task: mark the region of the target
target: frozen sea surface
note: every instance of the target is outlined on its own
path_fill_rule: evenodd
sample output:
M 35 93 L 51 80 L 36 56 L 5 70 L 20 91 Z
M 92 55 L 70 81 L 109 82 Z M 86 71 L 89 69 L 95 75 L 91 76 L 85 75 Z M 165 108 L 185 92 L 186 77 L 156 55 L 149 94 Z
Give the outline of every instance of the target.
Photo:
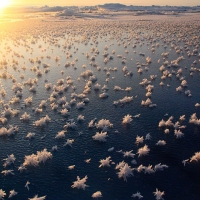
M 200 137 L 200 128 L 198 124 L 188 123 L 193 112 L 200 119 L 200 107 L 194 105 L 200 102 L 200 52 L 199 48 L 200 36 L 199 29 L 200 25 L 199 21 L 186 22 L 181 20 L 172 21 L 163 19 L 159 21 L 155 20 L 149 21 L 107 21 L 85 20 L 56 22 L 48 22 L 37 20 L 28 20 L 24 22 L 17 22 L 1 24 L 0 53 L 0 69 L 1 119 L 6 117 L 7 123 L 1 123 L 0 127 L 18 126 L 19 129 L 13 136 L 0 136 L 0 171 L 11 169 L 16 175 L 1 175 L 0 189 L 5 190 L 7 200 L 11 189 L 15 189 L 18 193 L 13 199 L 28 199 L 36 195 L 41 196 L 47 195 L 46 199 L 55 200 L 81 200 L 92 199 L 92 194 L 97 191 L 102 191 L 102 199 L 113 200 L 134 199 L 130 196 L 138 191 L 148 200 L 155 199 L 153 192 L 157 189 L 165 192 L 164 199 L 191 199 L 196 200 L 200 198 L 199 185 L 199 162 L 189 162 L 184 166 L 182 161 L 190 158 L 199 151 Z M 18 167 L 24 163 L 25 155 L 35 154 L 45 148 L 52 153 L 52 158 L 35 167 L 27 165 L 26 170 L 19 172 Z M 166 121 L 173 115 L 172 124 L 176 123 L 183 114 L 186 119 L 179 124 L 186 126 L 182 131 L 185 135 L 178 139 L 174 134 L 175 127 L 169 126 L 169 134 L 164 133 L 165 127 L 158 128 L 158 124 L 162 119 Z M 106 142 L 95 141 L 92 137 L 99 131 L 95 125 L 102 119 L 109 120 L 114 126 L 108 128 Z M 116 164 L 124 160 L 133 169 L 134 176 L 128 177 L 127 182 L 122 178 L 117 178 L 119 170 L 115 170 Z M 139 173 L 137 169 L 140 165 L 153 167 L 159 163 L 168 165 L 164 170 L 149 174 L 143 172 Z M 75 99 L 75 105 L 70 105 L 69 115 L 62 116 L 60 112 L 63 108 L 58 103 L 61 97 L 66 97 L 66 101 L 70 104 L 70 100 Z M 142 106 L 140 102 L 147 100 L 145 87 L 150 84 L 154 86 L 150 99 L 155 107 Z M 76 124 L 76 129 L 67 128 L 64 139 L 55 139 L 56 134 L 63 130 L 64 125 L 73 119 Z M 88 175 L 85 190 L 70 187 L 79 175 L 81 179 Z M 48 115 L 50 119 L 50 123 L 45 123 L 43 127 L 35 127 L 34 122 Z M 147 144 L 150 150 L 148 155 L 138 157 L 137 150 Z M 4 159 L 13 153 L 16 159 L 14 163 L 4 168 Z M 18 102 L 12 103 L 11 99 L 16 96 L 16 83 L 23 94 Z M 85 99 L 78 96 L 84 93 L 89 100 L 82 109 L 77 109 L 77 104 Z M 149 132 L 152 138 L 139 144 L 135 144 L 136 136 L 145 137 Z M 133 150 L 137 164 L 132 164 L 133 157 L 124 157 L 120 150 L 124 152 Z M 110 167 L 99 167 L 101 159 L 106 159 L 109 155 L 111 159 Z M 133 97 L 132 101 L 115 105 L 113 103 L 125 97 Z M 9 108 L 20 112 L 16 116 L 12 114 L 4 116 L 4 110 Z M 122 118 L 128 114 L 132 116 L 131 124 L 122 124 Z M 24 112 L 30 115 L 30 119 L 26 123 L 19 119 Z M 41 113 L 35 113 L 42 100 L 47 100 L 46 106 L 42 107 Z M 31 105 L 25 105 L 24 100 L 29 97 L 33 97 Z M 68 139 L 74 139 L 72 146 L 63 146 Z M 29 140 L 26 137 L 29 132 L 35 133 L 34 138 Z M 164 140 L 167 145 L 161 146 L 155 144 L 160 140 Z M 59 108 L 53 111 L 50 105 L 53 101 Z M 84 120 L 78 123 L 77 118 L 80 114 L 84 116 Z M 100 98 L 99 94 L 104 92 L 109 95 L 105 98 Z M 46 83 L 51 83 L 52 87 L 48 90 L 44 88 Z M 87 123 L 94 120 L 94 127 L 89 128 Z M 24 187 L 27 181 L 30 181 L 29 191 Z M 86 70 L 90 70 L 89 76 L 82 76 Z M 95 90 L 95 84 L 101 84 L 100 90 Z M 115 86 L 119 86 L 123 90 L 117 91 L 113 90 Z M 187 86 L 181 86 L 183 80 L 187 81 Z M 57 145 L 58 151 L 52 151 L 52 147 Z M 144 85 L 139 84 L 146 79 L 148 83 Z M 150 79 L 151 74 L 157 76 L 154 80 Z M 180 85 L 182 92 L 175 91 Z M 35 93 L 29 90 L 34 85 Z M 124 91 L 128 87 L 133 88 L 128 92 Z M 189 90 L 191 92 L 189 96 L 184 93 Z M 114 147 L 114 151 L 108 151 L 110 147 Z M 71 165 L 75 165 L 74 169 L 68 169 Z M 49 98 L 56 94 L 55 100 Z M 91 158 L 89 164 L 84 161 Z M 92 82 L 91 75 L 96 77 Z M 142 69 L 142 73 L 138 73 L 138 69 Z M 159 69 L 163 64 L 164 70 Z M 149 57 L 152 62 L 147 62 Z M 159 84 L 163 82 L 163 87 Z

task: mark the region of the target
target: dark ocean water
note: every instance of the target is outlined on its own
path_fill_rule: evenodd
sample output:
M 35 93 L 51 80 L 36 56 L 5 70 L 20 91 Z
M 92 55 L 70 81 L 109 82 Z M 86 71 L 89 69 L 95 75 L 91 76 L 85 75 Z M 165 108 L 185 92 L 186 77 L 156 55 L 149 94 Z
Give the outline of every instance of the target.
M 7 71 L 15 77 L 18 82 L 23 83 L 20 74 L 25 74 L 24 80 L 36 77 L 34 72 L 29 69 L 35 65 L 43 71 L 42 64 L 30 63 L 28 58 L 35 58 L 43 55 L 42 63 L 50 63 L 50 71 L 38 78 L 35 93 L 29 92 L 29 86 L 23 86 L 23 96 L 20 103 L 9 106 L 20 111 L 18 116 L 9 118 L 7 123 L 19 127 L 19 131 L 12 137 L 0 137 L 0 171 L 4 170 L 3 163 L 7 155 L 14 154 L 16 159 L 14 164 L 5 169 L 14 169 L 15 176 L 0 174 L 0 187 L 7 193 L 6 200 L 10 190 L 14 189 L 19 193 L 12 199 L 24 200 L 32 197 L 37 194 L 41 196 L 47 195 L 46 200 L 83 200 L 92 199 L 91 195 L 98 190 L 102 192 L 104 200 L 125 200 L 134 199 L 130 196 L 138 191 L 148 200 L 155 199 L 154 193 L 157 187 L 160 191 L 165 191 L 164 199 L 175 200 L 198 200 L 200 196 L 199 183 L 200 177 L 199 162 L 194 162 L 183 165 L 182 160 L 189 158 L 200 150 L 200 127 L 189 123 L 190 116 L 195 112 L 200 119 L 200 107 L 195 107 L 195 103 L 200 103 L 200 74 L 197 70 L 190 77 L 190 67 L 194 60 L 198 60 L 196 56 L 187 57 L 185 50 L 179 56 L 168 44 L 166 49 L 161 45 L 163 41 L 159 40 L 160 46 L 155 48 L 155 53 L 151 53 L 150 47 L 145 39 L 141 47 L 139 44 L 133 49 L 131 44 L 125 49 L 122 44 L 118 45 L 115 39 L 110 39 L 109 35 L 102 38 L 98 38 L 99 44 L 95 45 L 92 40 L 86 45 L 75 41 L 71 49 L 64 51 L 62 47 L 51 45 L 40 39 L 34 44 L 29 44 L 33 51 L 27 51 L 22 41 L 16 47 L 11 40 L 1 42 L 1 49 L 8 45 L 12 47 L 12 51 L 5 56 L 9 63 Z M 62 117 L 60 113 L 61 107 L 56 111 L 51 110 L 49 100 L 46 107 L 41 114 L 37 114 L 32 110 L 40 105 L 41 100 L 47 100 L 53 90 L 47 91 L 44 86 L 46 81 L 55 85 L 58 79 L 70 76 L 74 80 L 73 84 L 78 89 L 74 90 L 78 94 L 83 92 L 87 78 L 81 77 L 78 82 L 81 72 L 91 69 L 98 80 L 91 87 L 91 92 L 86 95 L 90 100 L 82 110 L 77 110 L 76 106 L 71 107 L 69 117 Z M 134 177 L 127 178 L 127 182 L 117 176 L 116 164 L 124 160 L 133 168 L 137 168 L 141 164 L 146 165 L 167 164 L 169 168 L 150 174 L 139 173 L 133 170 Z M 20 173 L 17 168 L 24 162 L 24 156 L 46 149 L 50 151 L 54 145 L 58 145 L 58 151 L 52 152 L 53 157 L 37 167 L 30 166 L 24 171 Z M 185 60 L 180 61 L 180 66 L 176 68 L 166 68 L 170 71 L 175 71 L 171 78 L 166 78 L 164 87 L 159 85 L 161 74 L 159 68 L 162 64 L 161 52 L 170 52 L 169 61 L 176 59 L 180 56 L 184 56 Z M 101 119 L 107 119 L 113 124 L 113 128 L 109 128 L 107 141 L 103 143 L 93 140 L 92 136 L 99 130 L 95 128 L 88 129 L 88 123 L 96 117 L 97 121 Z M 158 125 L 161 119 L 167 120 L 170 116 L 174 117 L 173 122 L 178 121 L 181 115 L 185 115 L 186 119 L 182 124 L 187 126 L 183 131 L 185 137 L 177 139 L 174 134 L 174 129 L 170 128 L 170 134 L 164 134 L 164 128 L 159 128 Z M 138 84 L 145 78 L 149 79 L 154 74 L 158 77 L 150 83 L 154 86 L 151 99 L 158 107 L 152 108 L 141 106 L 141 101 L 146 99 L 146 92 L 145 87 Z M 59 140 L 55 139 L 56 134 L 62 130 L 68 119 L 76 120 L 79 114 L 85 115 L 85 121 L 76 123 L 78 127 L 74 130 L 68 130 L 64 139 Z M 141 157 L 135 156 L 137 164 L 133 165 L 130 158 L 124 158 L 117 150 L 129 151 L 133 149 L 133 153 L 137 153 L 138 148 L 143 147 L 146 143 L 150 149 L 149 155 Z M 192 97 L 185 96 L 184 92 L 179 93 L 175 90 L 182 82 L 176 78 L 176 73 L 179 68 L 183 69 L 182 75 L 188 83 L 187 89 L 191 90 Z M 11 79 L 1 79 L 1 87 L 7 91 L 7 95 L 1 98 L 6 104 L 14 95 L 12 88 L 13 83 Z M 90 63 L 90 59 L 83 54 L 90 51 L 93 46 L 100 51 L 95 60 L 101 68 L 101 72 Z M 88 179 L 86 183 L 89 187 L 84 190 L 70 187 L 79 175 L 81 179 L 87 175 Z M 109 97 L 105 99 L 98 98 L 101 91 L 95 91 L 93 86 L 97 83 L 107 85 Z M 144 63 L 147 56 L 151 57 L 152 61 L 148 70 L 140 74 L 137 71 L 136 62 Z M 47 114 L 52 120 L 42 128 L 38 128 L 33 125 L 34 122 Z M 15 71 L 11 66 L 12 52 L 16 51 L 25 56 L 17 58 L 19 63 Z M 105 64 L 103 54 L 105 45 L 108 45 L 109 55 L 115 49 L 114 59 Z M 114 106 L 112 102 L 123 98 L 125 96 L 134 96 L 133 101 L 127 104 Z M 126 114 L 135 115 L 140 114 L 140 118 L 134 118 L 129 125 L 122 125 L 122 119 Z M 99 159 L 104 159 L 110 155 L 113 162 L 110 167 L 100 167 Z M 145 137 L 147 133 L 151 134 L 152 140 L 144 140 L 143 144 L 135 145 L 136 135 Z M 24 124 L 19 118 L 25 111 L 31 115 L 30 121 Z M 65 96 L 68 102 L 72 99 L 70 95 L 74 92 L 71 87 L 57 98 Z M 23 99 L 29 96 L 33 96 L 33 102 L 31 106 L 25 106 Z M 75 63 L 76 69 L 72 66 L 64 68 L 66 61 L 73 61 L 75 57 L 79 59 Z M 133 87 L 130 92 L 112 90 L 116 85 L 122 88 Z M 122 69 L 126 65 L 133 76 L 124 76 Z M 63 146 L 67 139 L 74 139 L 73 147 Z M 110 71 L 109 77 L 104 70 L 104 67 L 111 68 L 117 67 L 117 71 Z M 28 132 L 36 133 L 35 137 L 29 141 L 26 137 Z M 157 140 L 166 140 L 166 146 L 156 146 Z M 121 58 L 117 58 L 118 53 L 127 59 L 127 64 L 121 64 Z M 29 191 L 24 187 L 27 181 L 31 182 Z M 66 59 L 66 51 L 72 53 L 72 58 Z M 58 43 L 62 45 L 65 39 L 57 37 Z M 71 165 L 76 165 L 72 171 L 67 168 Z M 18 69 L 24 65 L 28 66 L 26 70 Z M 56 62 L 53 57 L 60 56 L 60 60 Z M 111 152 L 106 151 L 112 147 L 116 148 Z M 138 52 L 143 52 L 146 56 L 140 56 Z M 38 45 L 47 50 L 42 52 Z M 200 69 L 199 61 L 195 68 Z M 91 158 L 90 164 L 84 161 Z M 84 63 L 87 69 L 81 68 Z M 45 57 L 51 55 L 51 60 Z M 79 50 L 74 53 L 75 47 Z M 79 136 L 80 130 L 84 133 Z M 127 49 L 130 53 L 125 53 Z M 63 76 L 60 71 L 64 71 Z M 110 79 L 106 83 L 106 78 Z M 157 60 L 161 59 L 160 64 Z M 45 135 L 44 139 L 40 138 Z

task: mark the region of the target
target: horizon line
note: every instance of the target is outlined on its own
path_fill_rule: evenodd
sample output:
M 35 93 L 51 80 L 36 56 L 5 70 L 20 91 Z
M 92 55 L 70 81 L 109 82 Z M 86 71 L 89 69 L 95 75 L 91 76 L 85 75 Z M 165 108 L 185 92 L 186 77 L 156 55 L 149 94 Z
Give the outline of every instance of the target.
M 14 4 L 6 6 L 6 8 L 17 7 L 23 7 L 21 8 L 28 7 L 46 7 L 44 6 L 53 7 L 79 7 L 96 6 L 110 4 L 119 4 L 127 6 L 145 7 L 151 7 L 155 6 L 162 7 L 199 7 L 200 5 L 200 4 L 198 5 L 158 5 L 154 4 L 150 5 L 137 5 L 131 4 L 115 3 L 103 3 L 105 4 L 89 5 L 62 5 L 64 4 L 60 5 L 56 5 L 40 4 Z

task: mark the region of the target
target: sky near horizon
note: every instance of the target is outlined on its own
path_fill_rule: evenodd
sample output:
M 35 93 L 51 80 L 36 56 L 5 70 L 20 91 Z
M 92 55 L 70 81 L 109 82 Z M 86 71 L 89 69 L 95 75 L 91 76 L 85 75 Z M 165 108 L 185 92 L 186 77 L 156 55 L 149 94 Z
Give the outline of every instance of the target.
M 199 0 L 175 0 L 177 1 L 171 0 L 142 0 L 144 1 L 138 0 L 123 0 L 119 1 L 113 0 L 96 0 L 98 1 L 90 0 L 80 0 L 76 1 L 66 0 L 56 0 L 58 1 L 52 0 L 6 0 L 8 1 L 10 5 L 29 6 L 41 6 L 45 5 L 52 6 L 70 6 L 74 5 L 77 6 L 96 5 L 108 3 L 120 3 L 128 5 L 140 5 L 144 6 L 159 5 L 164 6 L 162 5 L 177 6 L 193 6 L 200 5 L 200 4 Z

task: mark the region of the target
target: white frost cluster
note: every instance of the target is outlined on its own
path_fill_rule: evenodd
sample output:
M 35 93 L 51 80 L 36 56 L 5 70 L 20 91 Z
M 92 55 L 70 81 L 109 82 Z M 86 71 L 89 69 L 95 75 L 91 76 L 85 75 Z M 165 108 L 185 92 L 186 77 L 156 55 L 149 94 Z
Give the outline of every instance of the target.
M 160 140 L 155 144 L 158 146 L 162 146 L 166 145 L 166 141 L 162 140 Z
M 100 121 L 96 124 L 96 128 L 103 130 L 107 130 L 109 127 L 113 127 L 113 124 L 109 122 L 111 121 L 105 119 L 103 119 L 99 120 Z
M 26 136 L 26 138 L 30 139 L 34 138 L 35 134 L 36 133 L 29 132 Z
M 41 162 L 45 163 L 47 160 L 52 158 L 52 154 L 51 153 L 46 150 L 48 149 L 45 149 L 41 151 L 37 151 L 37 154 L 33 154 L 31 155 L 25 156 L 25 159 L 23 165 L 25 167 L 30 166 L 34 166 L 34 167 L 38 166 Z
M 6 124 L 8 120 L 6 120 L 8 119 L 4 117 L 0 117 L 0 121 L 2 124 Z
M 85 78 L 93 75 L 93 71 L 91 70 L 87 70 L 83 72 L 82 72 L 80 76 Z
M 105 92 L 104 92 L 100 94 L 99 95 L 100 98 L 105 98 L 109 97 L 109 94 Z
M 20 102 L 20 98 L 18 97 L 12 97 L 12 99 L 8 102 L 11 104 L 16 104 Z
M 11 175 L 16 175 L 12 172 L 15 170 L 4 170 L 0 173 L 4 174 L 4 176 Z
M 147 79 L 143 79 L 142 82 L 139 83 L 139 84 L 144 86 L 151 83 L 152 82 Z
M 119 178 L 123 178 L 125 182 L 126 180 L 127 182 L 127 178 L 133 176 L 133 171 L 132 173 L 133 169 L 126 163 L 119 168 L 119 172 L 117 173 Z
M 59 132 L 58 132 L 56 136 L 54 137 L 57 139 L 65 138 L 65 132 L 67 132 L 63 130 Z
M 171 117 L 169 117 L 167 121 L 166 121 L 162 119 L 159 123 L 158 127 L 165 127 L 168 126 L 166 127 L 174 126 L 174 125 L 173 121 L 172 123 L 173 117 L 172 115 Z
M 92 198 L 97 198 L 97 199 L 101 197 L 103 197 L 101 191 L 98 191 L 92 194 Z
M 102 163 L 98 166 L 101 167 L 106 167 L 104 166 L 110 167 L 110 162 L 113 161 L 109 158 L 112 158 L 110 156 L 105 159 L 102 159 L 98 162 Z
M 152 165 L 145 166 L 141 164 L 142 165 L 138 166 L 137 170 L 139 173 L 143 172 L 145 174 L 150 174 L 155 173 L 154 169 L 153 169 Z
M 8 157 L 4 159 L 2 159 L 6 162 L 2 165 L 5 167 L 10 166 L 8 165 L 14 164 L 14 163 L 16 159 L 14 155 L 15 154 L 10 154 L 12 155 L 8 155 Z
M 123 89 L 119 86 L 114 86 L 114 89 L 112 90 L 117 91 L 123 91 L 125 89 Z
M 59 98 L 57 102 L 59 105 L 62 105 L 66 103 L 66 97 L 65 96 L 60 98 Z
M 14 190 L 10 190 L 10 193 L 8 198 L 10 198 L 18 194 L 18 192 L 17 192 L 13 189 Z
M 80 121 L 84 121 L 84 116 L 80 114 L 77 118 L 77 121 L 82 122 Z
M 163 192 L 159 191 L 156 187 L 156 192 L 153 192 L 153 193 L 156 198 L 156 200 L 160 200 L 164 198 L 161 197 L 164 195 L 164 190 Z
M 19 131 L 18 130 L 18 127 L 14 126 L 16 127 L 14 127 L 10 125 L 9 128 L 5 128 L 5 127 L 0 128 L 0 136 L 11 136 L 15 134 L 15 132 Z
M 139 157 L 143 156 L 148 155 L 148 154 L 150 150 L 147 145 L 144 145 L 144 147 L 139 148 L 137 153 L 139 154 L 138 157 Z
M 142 135 L 141 137 L 137 135 L 136 140 L 135 144 L 136 142 L 136 144 L 143 143 L 144 139 L 144 137 Z
M 89 186 L 85 184 L 87 180 L 88 176 L 87 178 L 87 175 L 82 179 L 81 180 L 79 176 L 77 176 L 77 181 L 74 181 L 72 186 L 70 187 L 74 188 L 86 190 L 84 189 Z
M 200 103 L 196 103 L 195 106 L 196 107 L 200 107 Z
M 32 198 L 28 198 L 28 200 L 45 200 L 46 198 L 46 196 L 38 197 L 38 195 L 36 195 Z
M 158 105 L 154 104 L 153 104 L 150 98 L 146 98 L 148 99 L 146 101 L 142 100 L 141 104 L 142 106 L 155 107 Z
M 4 192 L 1 188 L 0 191 L 0 199 L 3 199 L 6 195 L 5 190 Z
M 190 90 L 186 90 L 185 93 L 186 96 L 191 97 L 192 95 Z
M 123 98 L 113 102 L 114 105 L 124 104 L 129 103 L 133 100 L 133 96 L 130 97 L 126 96 Z
M 196 162 L 200 161 L 200 152 L 196 152 L 190 159 L 190 162 L 194 161 L 198 161 Z
M 73 120 L 74 119 L 71 120 L 64 125 L 63 128 L 66 129 L 76 129 L 77 125 L 76 124 Z
M 62 146 L 68 146 L 72 147 L 72 145 L 74 141 L 74 139 L 67 139 L 67 142 Z
M 23 86 L 19 83 L 14 83 L 12 87 L 12 90 L 16 93 L 18 91 L 22 91 L 23 90 Z
M 180 130 L 176 130 L 175 128 L 174 132 L 174 136 L 175 134 L 176 138 L 180 138 L 184 136 L 184 133 Z
M 76 108 L 79 109 L 79 110 L 84 108 L 85 107 L 85 103 L 83 102 L 79 102 L 76 104 Z
M 25 121 L 29 121 L 30 117 L 30 114 L 27 114 L 26 111 L 23 115 L 22 113 L 20 120 Z
M 47 114 L 45 117 L 43 117 L 40 119 L 34 122 L 34 125 L 38 127 L 40 127 L 45 126 L 48 122 L 52 121 L 51 120 Z
M 123 117 L 122 125 L 123 124 L 130 124 L 132 120 L 132 115 L 127 114 L 127 115 Z
M 197 118 L 196 113 L 195 113 L 191 115 L 189 122 L 190 123 L 197 125 L 200 125 L 200 119 Z
M 65 108 L 60 111 L 60 112 L 63 117 L 65 117 L 69 115 L 70 113 L 68 109 Z
M 99 83 L 96 83 L 94 86 L 94 90 L 100 90 L 101 86 Z
M 7 107 L 3 109 L 5 110 L 2 112 L 2 115 L 7 118 L 8 117 L 13 117 L 19 114 L 19 110 L 13 109 L 9 108 L 11 107 Z
M 43 108 L 47 106 L 47 100 L 42 100 L 40 104 L 39 103 L 39 108 Z
M 151 140 L 152 136 L 151 137 L 150 133 L 147 133 L 145 137 L 145 140 Z
M 187 81 L 186 80 L 182 80 L 181 85 L 181 86 L 186 87 L 187 87 Z
M 163 171 L 164 168 L 168 168 L 168 166 L 164 164 L 162 166 L 161 163 L 158 164 L 154 166 L 154 171 Z
M 133 150 L 129 151 L 123 152 L 123 157 L 129 157 L 134 158 L 135 154 L 131 153 L 134 151 Z
M 106 142 L 106 137 L 108 137 L 107 132 L 95 132 L 97 133 L 93 136 L 91 137 L 95 140 L 97 140 L 101 142 Z
M 24 98 L 24 102 L 26 106 L 30 106 L 31 105 L 33 100 L 31 95 L 30 97 L 29 97 L 25 99 Z
M 122 162 L 120 162 L 116 165 L 115 169 L 119 169 L 125 165 L 126 164 L 123 160 Z
M 134 197 L 138 197 L 138 199 L 144 198 L 143 197 L 140 192 L 138 192 L 134 194 L 133 193 L 131 197 L 136 198 Z

